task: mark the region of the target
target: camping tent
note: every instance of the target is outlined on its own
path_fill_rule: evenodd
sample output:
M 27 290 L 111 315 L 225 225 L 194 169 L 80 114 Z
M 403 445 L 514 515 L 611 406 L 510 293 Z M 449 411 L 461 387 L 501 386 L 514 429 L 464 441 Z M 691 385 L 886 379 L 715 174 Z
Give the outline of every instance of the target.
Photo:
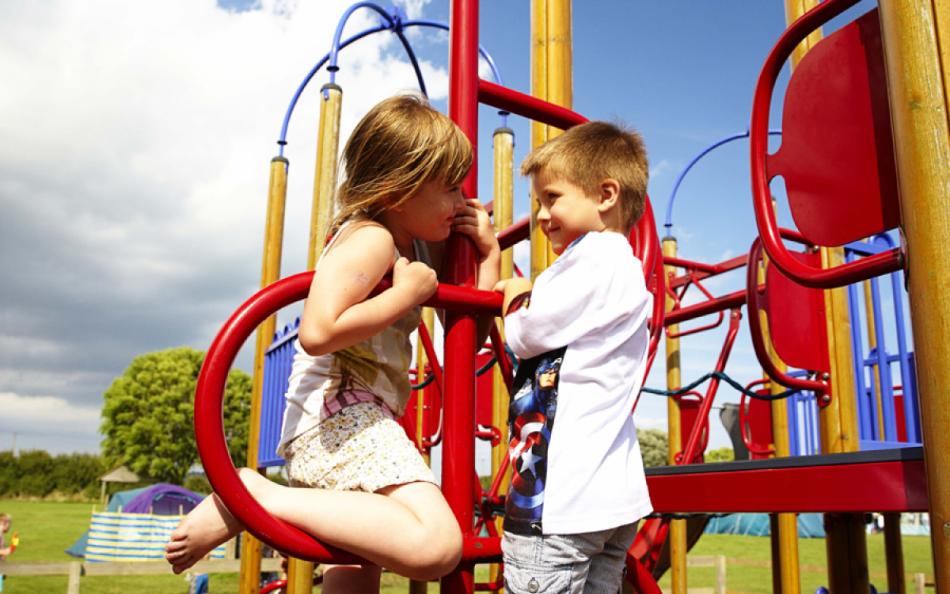
M 758 536 L 766 536 L 770 534 L 770 525 L 769 514 L 763 513 L 737 513 L 718 516 L 711 517 L 705 529 L 705 534 L 732 534 Z M 799 538 L 823 538 L 825 535 L 821 513 L 802 513 L 797 515 L 797 530 Z
M 87 550 L 90 541 L 106 540 L 112 543 L 140 540 L 163 546 L 169 532 L 176 526 L 180 515 L 189 512 L 202 500 L 202 496 L 182 487 L 165 483 L 160 483 L 152 486 L 115 493 L 110 500 L 107 511 L 93 514 L 90 527 L 66 552 L 72 556 L 83 557 L 94 560 Z M 135 558 L 144 556 L 136 553 Z

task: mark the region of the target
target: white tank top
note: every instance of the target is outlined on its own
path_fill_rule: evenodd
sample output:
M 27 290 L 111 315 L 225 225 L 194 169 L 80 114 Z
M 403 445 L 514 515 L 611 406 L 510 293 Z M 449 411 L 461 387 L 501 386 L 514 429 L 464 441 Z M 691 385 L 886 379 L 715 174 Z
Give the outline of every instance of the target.
M 412 353 L 409 336 L 418 326 L 421 320 L 421 307 L 417 306 L 389 327 L 372 337 L 349 347 L 325 355 L 311 356 L 303 350 L 298 340 L 294 341 L 295 354 L 288 386 L 281 439 L 278 448 L 278 455 L 283 455 L 284 448 L 294 438 L 315 427 L 324 419 L 322 412 L 325 401 L 345 391 L 354 389 L 365 390 L 378 396 L 397 417 L 402 415 L 410 396 L 409 369 Z M 413 241 L 415 259 L 429 264 L 427 245 L 423 242 Z M 333 245 L 351 221 L 343 224 L 322 252 L 321 259 Z M 400 257 L 397 249 L 393 259 Z

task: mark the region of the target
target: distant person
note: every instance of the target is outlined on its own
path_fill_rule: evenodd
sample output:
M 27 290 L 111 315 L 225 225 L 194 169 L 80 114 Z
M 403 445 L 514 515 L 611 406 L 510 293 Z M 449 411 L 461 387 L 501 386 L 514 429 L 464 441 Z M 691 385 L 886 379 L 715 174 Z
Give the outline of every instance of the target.
M 9 544 L 7 543 L 6 536 L 12 525 L 12 515 L 5 513 L 0 513 L 0 560 L 5 560 L 7 556 L 14 552 L 18 543 L 18 538 L 15 533 L 10 540 Z M 4 580 L 3 574 L 0 574 L 0 592 L 3 592 Z
M 499 248 L 487 213 L 477 199 L 464 199 L 460 185 L 473 164 L 472 146 L 458 127 L 419 96 L 392 97 L 378 104 L 358 123 L 344 149 L 345 179 L 337 191 L 338 215 L 314 275 L 301 320 L 278 453 L 284 455 L 293 487 L 279 486 L 247 468 L 240 473 L 247 488 L 267 511 L 332 545 L 358 554 L 375 565 L 330 568 L 324 573 L 323 593 L 379 591 L 380 566 L 416 580 L 432 580 L 449 573 L 459 562 L 462 544 L 460 528 L 425 461 L 395 419 L 403 412 L 410 396 L 408 369 L 412 353 L 409 335 L 420 325 L 421 305 L 435 293 L 445 241 L 453 230 L 470 238 L 479 257 L 477 287 L 489 291 L 498 280 Z M 165 553 L 176 574 L 182 572 L 243 528 L 214 494 L 193 510 L 173 533 Z M 389 272 L 393 285 L 373 296 L 371 292 Z
M 641 136 L 605 122 L 591 122 L 572 128 L 531 152 L 522 166 L 522 174 L 530 176 L 538 206 L 537 221 L 559 258 L 532 283 L 522 277 L 500 282 L 495 289 L 504 292 L 503 309 L 507 344 L 521 360 L 515 379 L 509 413 L 513 474 L 506 500 L 503 543 L 505 588 L 510 594 L 561 593 L 615 594 L 620 589 L 626 553 L 634 538 L 638 521 L 652 510 L 631 409 L 644 380 L 649 340 L 647 324 L 652 303 L 640 264 L 626 238 L 644 210 L 648 173 L 646 154 Z

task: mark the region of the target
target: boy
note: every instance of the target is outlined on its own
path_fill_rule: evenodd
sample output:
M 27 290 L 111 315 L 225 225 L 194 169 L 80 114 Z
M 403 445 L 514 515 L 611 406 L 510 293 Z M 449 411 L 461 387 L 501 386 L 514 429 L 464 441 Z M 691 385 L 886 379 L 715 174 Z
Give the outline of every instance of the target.
M 538 207 L 537 220 L 559 258 L 536 279 L 533 292 L 529 280 L 513 279 L 498 284 L 495 289 L 503 292 L 506 339 L 520 361 L 509 413 L 513 475 L 506 502 L 503 544 L 506 590 L 515 594 L 545 592 L 617 594 L 620 586 L 626 552 L 633 540 L 638 520 L 652 511 L 631 411 L 644 377 L 648 343 L 647 322 L 652 302 L 639 264 L 626 238 L 643 211 L 648 173 L 646 153 L 640 136 L 604 122 L 590 122 L 571 129 L 531 152 L 522 166 L 522 174 L 530 176 Z

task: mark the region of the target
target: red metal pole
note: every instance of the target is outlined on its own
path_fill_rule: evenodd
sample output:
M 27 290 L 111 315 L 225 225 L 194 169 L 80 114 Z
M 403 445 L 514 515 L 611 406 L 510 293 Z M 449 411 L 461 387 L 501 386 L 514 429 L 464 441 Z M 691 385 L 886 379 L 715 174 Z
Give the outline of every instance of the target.
M 442 459 L 442 489 L 447 501 L 457 518 L 465 540 L 473 538 L 474 502 L 472 484 L 474 468 L 476 323 L 473 315 L 451 312 L 446 315 L 445 358 L 446 390 L 443 395 L 444 425 Z M 466 196 L 477 197 L 478 23 L 478 0 L 452 0 L 450 19 L 450 52 L 449 115 L 471 141 L 476 159 L 462 189 Z M 447 245 L 447 283 L 470 287 L 475 286 L 476 276 L 475 252 L 469 240 L 453 233 Z M 446 594 L 472 594 L 474 590 L 474 563 L 464 559 L 458 567 L 441 581 L 441 593 Z

